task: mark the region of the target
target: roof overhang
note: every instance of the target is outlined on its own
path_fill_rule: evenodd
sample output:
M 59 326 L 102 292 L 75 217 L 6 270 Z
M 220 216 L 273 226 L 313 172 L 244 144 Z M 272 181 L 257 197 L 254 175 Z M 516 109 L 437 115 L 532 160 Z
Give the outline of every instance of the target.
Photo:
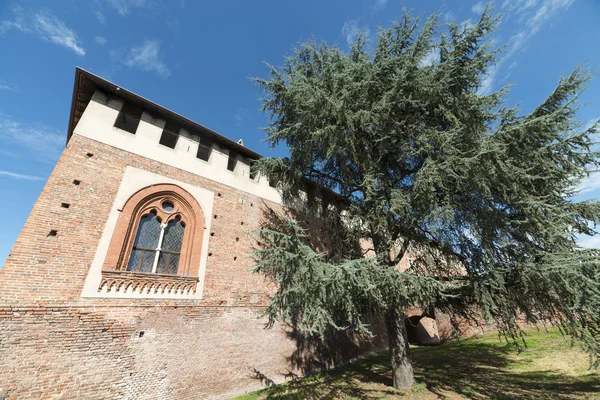
M 140 96 L 79 67 L 76 67 L 74 86 L 68 127 L 67 142 L 70 140 L 76 125 L 92 97 L 96 89 L 123 99 L 125 101 L 141 108 L 147 111 L 154 116 L 175 122 L 179 124 L 188 131 L 202 135 L 225 147 L 236 151 L 240 154 L 250 159 L 258 159 L 263 156 L 210 129 Z

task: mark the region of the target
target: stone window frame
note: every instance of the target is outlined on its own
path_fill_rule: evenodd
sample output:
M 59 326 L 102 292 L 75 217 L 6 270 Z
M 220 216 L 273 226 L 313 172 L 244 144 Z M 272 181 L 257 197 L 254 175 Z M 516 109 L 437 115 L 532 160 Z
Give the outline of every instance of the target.
M 126 275 L 142 275 L 146 277 L 189 277 L 198 278 L 204 232 L 204 214 L 200 206 L 192 195 L 182 188 L 174 184 L 156 184 L 144 188 L 138 191 L 127 200 L 120 213 L 102 268 L 103 274 L 112 276 L 116 273 Z M 127 271 L 127 267 L 141 218 L 153 209 L 164 223 L 178 216 L 186 224 L 178 268 L 176 275 L 134 271 Z M 163 212 L 161 204 L 166 201 L 170 201 L 175 205 L 175 209 L 169 213 Z

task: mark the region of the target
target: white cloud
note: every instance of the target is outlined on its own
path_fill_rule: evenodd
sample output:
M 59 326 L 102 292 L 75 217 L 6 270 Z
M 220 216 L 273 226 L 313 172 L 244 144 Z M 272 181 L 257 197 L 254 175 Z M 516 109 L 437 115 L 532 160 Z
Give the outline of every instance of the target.
M 507 12 L 507 18 L 518 18 L 521 29 L 512 35 L 508 43 L 507 50 L 502 59 L 498 60 L 494 69 L 485 77 L 481 87 L 478 92 L 482 93 L 491 91 L 495 84 L 495 77 L 498 71 L 503 65 L 507 61 L 520 51 L 524 50 L 527 46 L 530 39 L 542 29 L 543 25 L 552 20 L 570 7 L 575 0 L 506 0 L 501 7 Z
M 456 19 L 456 15 L 451 11 L 449 11 L 444 14 L 444 22 L 450 22 L 455 20 Z
M 525 30 L 518 32 L 511 37 L 508 43 L 508 49 L 505 56 L 505 59 L 511 58 L 514 55 L 519 51 L 525 48 L 526 45 L 531 36 L 530 33 Z
M 159 76 L 165 78 L 170 75 L 170 70 L 164 62 L 160 53 L 160 42 L 155 40 L 151 41 L 146 39 L 142 45 L 131 48 L 126 56 L 124 63 L 127 66 L 131 68 L 137 68 L 149 72 L 153 72 Z
M 13 19 L 0 22 L 0 34 L 4 34 L 12 29 L 16 29 L 25 33 L 33 34 L 42 39 L 67 48 L 71 50 L 80 56 L 85 55 L 85 50 L 82 45 L 75 32 L 67 27 L 62 20 L 49 12 L 45 12 L 32 13 L 25 11 L 22 7 L 18 7 L 13 10 Z
M 7 116 L 0 115 L 0 146 L 5 148 L 9 145 L 19 148 L 25 149 L 33 153 L 35 157 L 42 161 L 55 161 L 61 153 L 65 143 L 66 137 L 64 132 L 57 131 L 44 125 L 24 123 L 19 122 Z
M 427 53 L 419 63 L 421 67 L 422 67 L 437 63 L 439 60 L 439 49 L 433 49 Z
M 475 25 L 471 19 L 469 19 L 462 21 L 463 22 L 459 25 L 466 29 L 472 29 Z
M 8 171 L 0 170 L 0 176 L 5 176 L 16 179 L 23 180 L 37 181 L 41 180 L 45 180 L 47 178 L 36 176 L 28 175 L 16 173 Z
M 12 85 L 5 81 L 1 79 L 0 80 L 0 91 L 11 91 L 15 92 L 16 90 Z
M 70 49 L 79 55 L 85 55 L 85 51 L 80 42 L 75 32 L 65 26 L 63 22 L 55 16 L 49 13 L 35 14 L 34 26 L 43 39 Z
M 373 6 L 375 10 L 382 9 L 386 7 L 387 5 L 388 0 L 375 0 L 375 2 Z
M 595 171 L 590 173 L 586 178 L 584 178 L 577 188 L 580 194 L 587 194 L 595 191 L 600 189 L 600 172 Z
M 247 109 L 243 108 L 239 108 L 236 110 L 235 119 L 235 125 L 239 127 L 240 127 L 244 126 L 247 121 L 249 117 L 249 113 Z
M 106 20 L 104 14 L 102 12 L 95 10 L 97 11 L 94 11 L 95 16 L 99 23 L 104 24 L 106 23 Z
M 600 247 L 600 236 L 592 236 L 594 237 L 585 236 L 586 238 L 579 241 L 578 240 L 578 245 L 583 248 L 590 249 L 599 249 Z
M 491 93 L 494 85 L 499 68 L 498 66 L 491 66 L 486 75 L 482 79 L 481 85 L 478 89 L 477 94 L 480 95 L 487 95 Z
M 357 20 L 347 20 L 344 24 L 341 31 L 342 36 L 344 37 L 348 45 L 351 46 L 353 45 L 356 39 L 356 36 L 362 34 L 368 37 L 370 33 L 370 29 L 366 26 L 360 27 L 359 28 Z
M 568 9 L 575 0 L 543 0 L 535 12 L 529 13 L 525 13 L 525 15 L 519 15 L 524 21 L 524 28 L 512 36 L 509 45 L 509 49 L 507 53 L 507 58 L 513 55 L 518 51 L 524 48 L 529 40 L 537 33 L 538 33 L 544 24 Z M 523 7 L 519 8 L 515 14 L 521 14 L 531 7 L 537 4 L 537 1 L 528 0 Z
M 512 11 L 517 11 L 518 13 L 524 11 L 533 7 L 538 3 L 538 0 L 505 0 L 501 7 L 503 10 Z
M 593 125 L 599 122 L 600 122 L 600 118 L 594 118 L 587 120 L 583 126 L 583 130 L 587 130 L 593 127 Z M 600 141 L 600 138 L 598 138 L 599 139 Z
M 132 9 L 138 8 L 142 8 L 150 6 L 151 2 L 147 0 L 108 0 L 107 4 L 117 10 L 120 15 L 126 15 L 131 12 Z
M 24 9 L 20 7 L 13 8 L 13 18 L 10 20 L 6 20 L 0 21 L 0 35 L 3 35 L 14 28 L 23 32 L 30 33 L 31 31 L 30 24 L 27 20 Z
M 486 7 L 486 3 L 485 3 L 482 1 L 479 2 L 472 6 L 471 10 L 475 13 L 478 14 L 482 14 Z
M 101 36 L 96 36 L 95 38 L 95 42 L 98 44 L 103 46 L 107 44 L 107 39 Z
M 181 29 L 181 25 L 180 20 L 172 16 L 167 19 L 166 24 L 166 25 L 173 34 L 175 38 L 179 36 Z
M 545 0 L 537 10 L 533 16 L 529 21 L 529 24 L 531 28 L 531 33 L 532 35 L 538 32 L 543 24 L 553 18 L 556 14 L 565 10 L 573 4 L 574 0 Z

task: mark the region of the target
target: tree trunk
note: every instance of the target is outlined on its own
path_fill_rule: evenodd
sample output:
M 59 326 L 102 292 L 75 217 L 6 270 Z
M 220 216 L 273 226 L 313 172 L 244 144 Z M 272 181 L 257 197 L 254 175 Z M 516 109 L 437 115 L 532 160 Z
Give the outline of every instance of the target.
M 391 360 L 393 380 L 393 387 L 397 389 L 410 389 L 414 382 L 414 373 L 410 351 L 406 327 L 404 321 L 404 314 L 401 309 L 396 308 L 389 311 L 386 316 L 387 329 L 389 340 L 389 345 L 391 352 Z

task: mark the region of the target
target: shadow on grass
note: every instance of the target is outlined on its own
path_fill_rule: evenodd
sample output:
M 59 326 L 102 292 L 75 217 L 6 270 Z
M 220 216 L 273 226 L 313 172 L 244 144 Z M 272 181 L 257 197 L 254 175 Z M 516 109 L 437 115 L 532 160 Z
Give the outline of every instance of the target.
M 351 364 L 341 368 L 323 373 L 303 378 L 293 379 L 286 384 L 272 386 L 260 392 L 260 399 L 286 399 L 293 400 L 316 399 L 380 399 L 386 395 L 395 395 L 402 394 L 390 387 L 392 383 L 391 374 L 386 373 L 387 364 L 379 360 L 384 358 L 388 359 L 387 355 L 376 354 L 367 358 L 373 363 L 365 363 L 366 358 L 355 364 Z
M 379 352 L 344 367 L 307 378 L 293 379 L 289 384 L 273 386 L 262 391 L 259 396 L 247 398 L 272 399 L 348 399 L 414 398 L 455 398 L 459 396 L 470 399 L 559 399 L 592 398 L 600 392 L 600 374 L 587 374 L 580 376 L 568 376 L 552 370 L 533 371 L 520 371 L 514 367 L 521 366 L 527 362 L 515 361 L 516 350 L 513 344 L 503 344 L 488 338 L 487 342 L 480 340 L 465 340 L 462 344 L 452 343 L 434 347 L 416 347 L 412 349 L 417 384 L 412 393 L 397 391 L 391 387 L 392 382 L 388 352 Z M 526 351 L 544 351 L 543 349 L 531 350 Z
M 461 345 L 454 343 L 432 348 L 413 348 L 416 380 L 425 384 L 430 391 L 443 397 L 444 391 L 451 391 L 471 399 L 491 398 L 496 399 L 543 399 L 569 399 L 600 392 L 600 376 L 592 374 L 575 377 L 551 370 L 533 371 L 520 371 L 514 368 L 518 363 L 512 357 L 517 353 L 514 344 L 486 343 L 476 340 L 467 340 Z M 544 351 L 534 348 L 525 351 Z

